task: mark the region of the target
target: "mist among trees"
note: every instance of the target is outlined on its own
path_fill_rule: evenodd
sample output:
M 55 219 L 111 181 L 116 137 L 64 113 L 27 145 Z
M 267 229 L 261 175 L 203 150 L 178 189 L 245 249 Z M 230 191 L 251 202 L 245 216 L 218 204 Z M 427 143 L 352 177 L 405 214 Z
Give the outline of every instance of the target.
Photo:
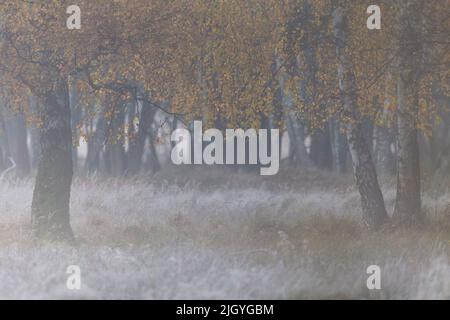
M 64 268 L 74 263 L 90 275 L 79 297 L 110 298 L 450 298 L 450 283 L 438 287 L 441 278 L 450 278 L 450 195 L 450 87 L 449 74 L 450 1 L 393 0 L 230 0 L 18 1 L 0 1 L 0 259 L 7 262 L 0 272 L 14 280 L 0 291 L 0 297 L 70 297 L 75 293 L 65 291 Z M 268 145 L 266 159 L 252 151 L 261 149 L 262 141 L 249 138 L 232 150 L 236 164 L 226 161 L 228 148 L 221 155 L 224 164 L 178 165 L 173 163 L 171 133 L 180 128 L 190 131 L 193 164 L 196 138 L 194 122 L 202 121 L 203 130 L 215 128 L 226 137 L 227 129 L 267 130 Z M 373 263 L 382 266 L 383 290 L 371 293 L 365 287 L 366 268 Z M 269 154 L 281 156 L 277 175 L 260 176 L 261 169 L 267 167 Z M 380 7 L 381 28 L 368 28 L 368 6 Z M 31 271 L 18 262 L 22 258 L 44 266 Z M 410 273 L 420 274 L 412 282 L 405 279 Z M 31 272 L 32 280 L 20 277 L 20 273 Z M 40 276 L 46 287 L 35 284 Z M 96 270 L 104 264 L 106 274 Z

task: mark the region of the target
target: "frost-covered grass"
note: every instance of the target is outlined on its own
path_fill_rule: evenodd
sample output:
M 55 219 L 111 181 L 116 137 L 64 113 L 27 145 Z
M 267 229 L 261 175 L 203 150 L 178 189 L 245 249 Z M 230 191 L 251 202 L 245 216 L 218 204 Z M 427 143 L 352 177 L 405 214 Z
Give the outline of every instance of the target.
M 29 215 L 32 192 L 32 181 L 0 183 L 0 298 L 67 298 L 208 299 L 385 298 L 450 298 L 450 216 L 446 208 L 450 198 L 448 193 L 425 197 L 425 207 L 431 217 L 428 225 L 419 230 L 396 230 L 389 228 L 378 233 L 368 233 L 360 224 L 359 198 L 351 183 L 351 178 L 313 174 L 283 173 L 272 180 L 245 174 L 233 174 L 211 171 L 204 173 L 195 170 L 192 174 L 164 173 L 152 178 L 136 180 L 113 180 L 91 179 L 75 181 L 72 196 L 72 225 L 78 240 L 78 246 L 35 242 L 29 236 Z M 380 265 L 382 272 L 382 291 L 370 292 L 366 289 L 366 267 L 372 264 Z M 79 292 L 66 289 L 66 267 L 77 264 L 82 270 L 82 288 Z M 395 193 L 391 184 L 387 181 L 385 193 L 387 205 L 391 209 Z

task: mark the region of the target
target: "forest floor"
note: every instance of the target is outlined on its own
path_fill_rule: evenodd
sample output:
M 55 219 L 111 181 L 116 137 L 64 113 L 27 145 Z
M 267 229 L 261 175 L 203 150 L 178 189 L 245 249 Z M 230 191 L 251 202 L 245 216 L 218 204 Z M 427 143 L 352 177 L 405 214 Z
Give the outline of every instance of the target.
M 353 185 L 351 177 L 313 172 L 306 174 L 291 170 L 282 171 L 278 176 L 265 178 L 248 174 L 232 174 L 214 170 L 194 170 L 188 174 L 173 171 L 161 173 L 149 179 L 131 180 L 75 179 L 72 197 L 72 225 L 78 241 L 76 246 L 35 242 L 29 236 L 29 219 L 32 190 L 32 181 L 13 181 L 0 183 L 0 299 L 104 298 L 171 299 L 268 299 L 349 298 L 362 299 L 450 299 L 450 192 L 441 188 L 424 194 L 424 207 L 428 216 L 428 223 L 420 229 L 386 229 L 372 234 L 361 225 L 358 194 Z M 66 270 L 69 265 L 77 265 L 81 268 L 82 286 L 80 291 L 66 289 Z M 369 291 L 366 287 L 366 268 L 373 264 L 381 266 L 381 290 Z M 393 181 L 383 181 L 387 209 L 391 212 L 395 195 Z

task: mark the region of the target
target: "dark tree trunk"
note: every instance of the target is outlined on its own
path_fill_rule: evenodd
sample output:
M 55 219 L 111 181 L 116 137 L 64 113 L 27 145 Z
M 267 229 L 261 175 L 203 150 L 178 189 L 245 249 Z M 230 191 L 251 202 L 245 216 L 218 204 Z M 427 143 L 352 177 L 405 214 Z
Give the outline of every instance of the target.
M 404 81 L 399 81 L 399 92 L 398 115 L 397 162 L 397 193 L 394 217 L 399 224 L 412 225 L 421 222 L 423 218 L 421 209 L 420 178 L 420 162 L 419 157 L 418 134 L 415 124 L 415 117 L 406 110 L 408 104 L 407 100 L 411 101 L 412 105 L 418 102 L 403 96 L 408 93 L 399 93 L 405 89 L 402 83 Z M 415 95 L 414 91 L 409 94 Z
M 346 137 L 341 131 L 341 125 L 339 120 L 333 117 L 329 122 L 330 132 L 332 143 L 333 168 L 336 172 L 341 173 L 346 173 L 347 153 L 348 153 L 347 146 Z
M 305 130 L 302 121 L 295 112 L 293 96 L 286 87 L 285 81 L 290 75 L 288 71 L 285 74 L 281 75 L 279 80 L 282 108 L 282 113 L 284 113 L 284 120 L 286 124 L 289 141 L 289 165 L 300 165 L 306 168 L 312 166 L 312 162 L 308 155 L 305 144 Z M 281 68 L 281 62 L 278 60 L 278 68 Z M 294 70 L 298 69 L 297 64 Z
M 286 24 L 288 36 L 287 43 L 290 53 L 285 65 L 288 75 L 300 79 L 297 84 L 298 94 L 302 104 L 307 107 L 315 100 L 317 80 L 316 77 L 318 65 L 316 53 L 317 45 L 317 34 L 314 28 L 314 18 L 310 1 L 305 1 L 297 5 L 295 17 Z M 293 95 L 289 94 L 286 98 L 286 104 L 287 108 L 286 117 L 290 146 L 290 152 L 289 157 L 291 164 L 299 164 L 303 167 L 309 168 L 314 166 L 314 162 L 307 150 L 305 145 L 306 133 L 308 122 L 301 118 L 306 118 L 301 110 L 295 106 L 293 99 Z M 292 41 L 300 36 L 299 31 L 302 32 L 302 42 Z M 316 156 L 312 157 L 317 160 Z M 325 167 L 329 166 L 325 164 Z
M 288 112 L 287 116 L 287 124 L 289 137 L 290 147 L 289 155 L 290 163 L 296 165 L 300 165 L 305 168 L 309 168 L 313 166 L 312 161 L 308 154 L 305 144 L 305 129 L 301 119 L 300 121 L 293 112 Z
M 123 106 L 123 101 L 118 101 L 118 103 L 115 114 L 114 114 L 112 119 L 108 126 L 109 128 L 107 131 L 107 142 L 105 148 L 104 156 L 105 168 L 108 174 L 117 177 L 121 177 L 124 175 L 126 167 L 126 157 L 124 145 L 124 134 L 125 114 Z
M 361 121 L 364 138 L 368 146 L 370 152 L 372 153 L 373 149 L 374 141 L 374 125 L 373 121 L 370 117 L 364 116 L 363 116 Z
M 87 156 L 85 163 L 85 168 L 88 175 L 94 175 L 98 173 L 100 169 L 100 158 L 101 152 L 105 142 L 105 121 L 103 115 L 99 115 L 99 116 L 95 121 L 95 125 L 91 122 L 90 129 L 90 135 L 87 142 L 88 146 Z
M 124 175 L 126 166 L 125 159 L 126 161 L 123 142 L 119 140 L 111 143 L 107 145 L 104 154 L 105 168 L 108 174 L 115 177 L 121 177 Z
M 324 128 L 316 130 L 311 136 L 311 140 L 310 155 L 314 163 L 318 168 L 325 169 L 332 169 L 332 151 L 330 135 L 329 128 L 328 124 L 325 124 Z
M 393 141 L 393 137 L 390 128 L 382 125 L 378 126 L 378 124 L 375 128 L 375 137 L 374 156 L 376 160 L 377 171 L 379 175 L 386 176 L 391 176 L 395 171 L 394 156 L 391 149 L 391 145 Z
M 158 157 L 156 148 L 155 143 L 155 138 L 151 127 L 149 130 L 149 135 L 148 139 L 149 143 L 149 152 L 150 150 L 149 156 L 147 162 L 147 166 L 149 170 L 153 173 L 157 172 L 161 169 L 161 165 Z
M 371 157 L 371 153 L 363 134 L 360 114 L 357 107 L 356 86 L 356 81 L 351 58 L 346 52 L 346 44 L 348 40 L 347 27 L 347 23 L 344 8 L 339 5 L 333 13 L 333 26 L 336 44 L 336 49 L 338 61 L 338 69 L 339 85 L 343 101 L 344 111 L 346 122 L 346 131 L 348 144 L 352 160 L 356 183 L 361 197 L 361 202 L 363 214 L 363 219 L 370 228 L 376 230 L 387 220 L 388 216 L 385 207 L 383 196 L 378 181 L 374 164 Z
M 45 93 L 39 113 L 40 119 L 43 125 L 40 129 L 40 157 L 33 196 L 32 207 L 32 228 L 35 235 L 42 238 L 61 239 L 72 239 L 73 235 L 70 223 L 70 197 L 73 172 L 72 149 L 71 113 L 67 85 L 65 81 L 59 80 L 54 91 Z
M 156 111 L 147 100 L 142 103 L 142 108 L 140 113 L 138 129 L 135 138 L 131 141 L 130 148 L 128 152 L 128 175 L 134 175 L 139 173 L 141 168 L 145 144 L 148 135 L 153 140 L 153 136 L 150 132 L 152 123 L 156 113 Z M 150 147 L 154 149 L 151 150 L 152 156 L 155 151 L 153 141 L 150 141 Z
M 397 193 L 394 217 L 397 223 L 404 225 L 409 225 L 421 223 L 423 219 L 423 214 L 421 208 L 420 177 L 420 167 L 417 122 L 419 108 L 418 103 L 418 92 L 419 70 L 422 59 L 422 48 L 419 41 L 421 24 L 421 0 L 399 1 L 400 11 L 398 26 L 399 50 L 397 61 L 398 72 L 397 87 L 397 97 L 398 101 L 397 114 Z M 412 19 L 417 23 L 413 25 L 406 22 Z

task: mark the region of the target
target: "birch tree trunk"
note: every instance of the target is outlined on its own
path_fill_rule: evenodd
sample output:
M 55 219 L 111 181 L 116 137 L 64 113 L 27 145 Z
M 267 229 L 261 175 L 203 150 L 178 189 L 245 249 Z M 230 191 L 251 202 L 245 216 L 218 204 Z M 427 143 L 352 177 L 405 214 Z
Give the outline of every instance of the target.
M 338 5 L 333 14 L 333 27 L 336 44 L 336 50 L 338 61 L 338 69 L 339 85 L 343 101 L 347 139 L 352 161 L 356 182 L 361 198 L 361 202 L 364 222 L 372 229 L 377 230 L 387 220 L 388 216 L 385 208 L 383 196 L 378 181 L 374 164 L 371 157 L 371 153 L 365 140 L 362 130 L 361 118 L 357 108 L 356 83 L 352 61 L 346 50 L 348 38 L 345 12 L 342 6 Z

